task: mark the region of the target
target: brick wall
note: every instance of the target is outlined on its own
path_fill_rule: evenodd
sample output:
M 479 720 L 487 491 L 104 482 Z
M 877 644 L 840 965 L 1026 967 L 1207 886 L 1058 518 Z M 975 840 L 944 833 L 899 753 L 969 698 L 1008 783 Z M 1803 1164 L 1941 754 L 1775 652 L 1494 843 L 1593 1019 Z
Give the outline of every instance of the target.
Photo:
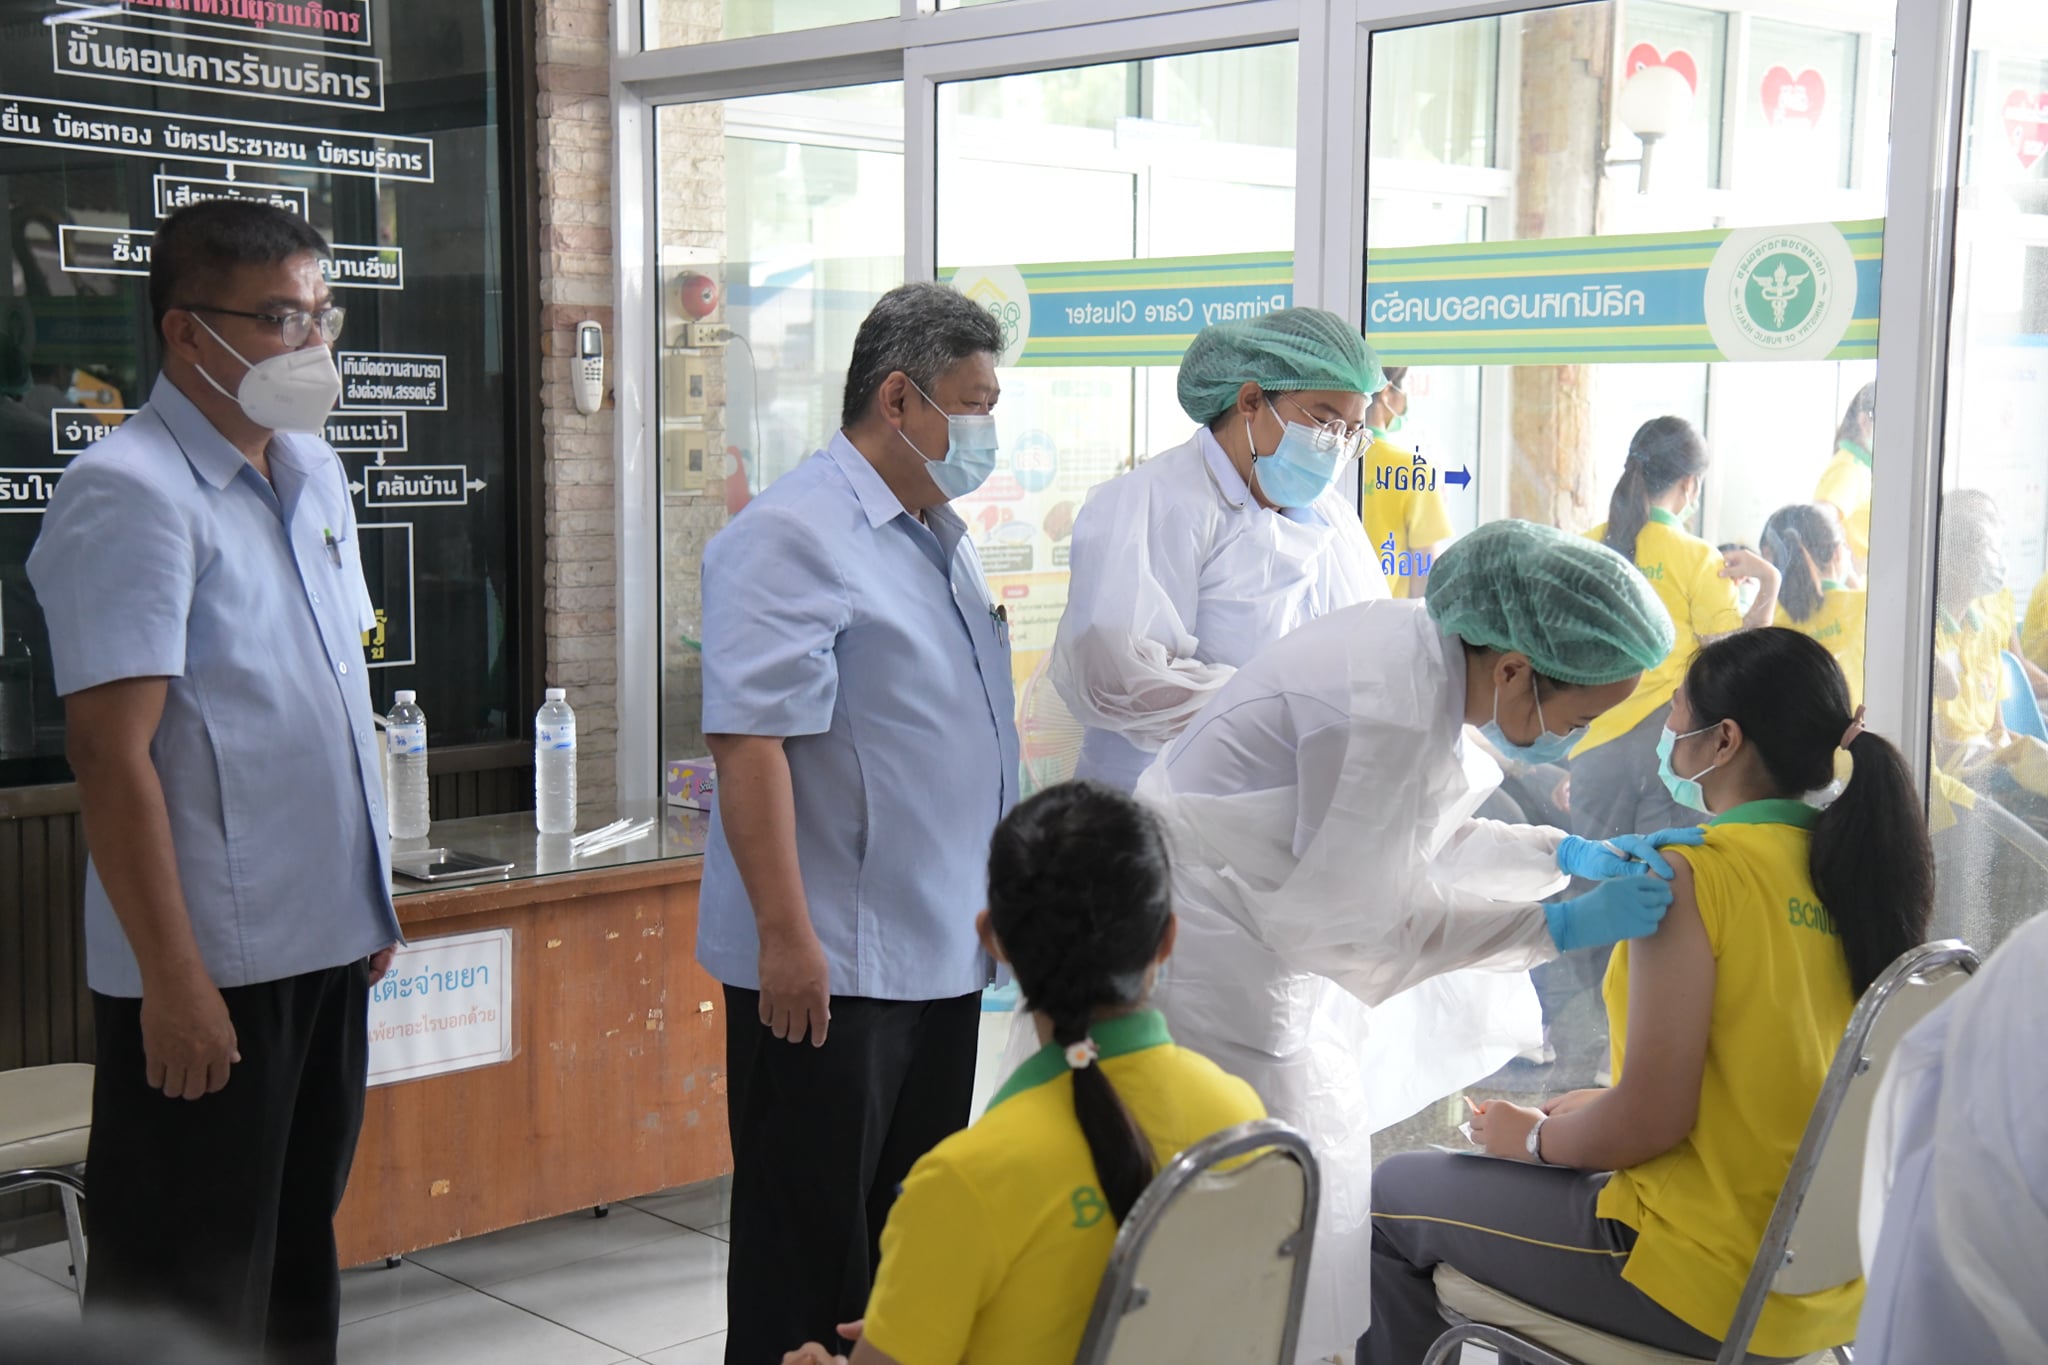
M 543 439 L 545 455 L 545 616 L 547 684 L 566 688 L 579 722 L 579 792 L 586 811 L 601 811 L 616 797 L 618 675 L 613 418 L 610 406 L 586 417 L 576 411 L 570 382 L 576 324 L 594 319 L 612 333 L 615 277 L 611 226 L 612 130 L 609 93 L 610 0 L 538 0 L 537 147 L 539 197 Z
M 537 0 L 537 144 L 539 201 L 543 440 L 545 459 L 545 624 L 548 685 L 564 687 L 579 719 L 580 793 L 587 818 L 603 814 L 616 798 L 618 737 L 617 456 L 610 396 L 603 410 L 585 417 L 573 405 L 571 369 L 576 326 L 594 319 L 612 336 L 616 325 L 655 325 L 655 319 L 614 319 L 616 277 L 612 231 L 613 113 L 608 93 L 613 0 Z M 724 521 L 722 504 L 712 492 L 664 520 L 663 713 L 696 721 L 696 659 L 679 641 L 683 633 L 694 637 L 696 566 L 705 539 Z M 660 127 L 690 132 L 683 175 L 664 173 L 661 183 L 663 239 L 716 248 L 723 240 L 722 124 L 716 104 L 665 111 Z M 721 33 L 722 0 L 646 0 L 657 9 L 656 30 L 669 42 L 715 40 Z M 722 404 L 722 374 L 715 370 L 714 400 Z

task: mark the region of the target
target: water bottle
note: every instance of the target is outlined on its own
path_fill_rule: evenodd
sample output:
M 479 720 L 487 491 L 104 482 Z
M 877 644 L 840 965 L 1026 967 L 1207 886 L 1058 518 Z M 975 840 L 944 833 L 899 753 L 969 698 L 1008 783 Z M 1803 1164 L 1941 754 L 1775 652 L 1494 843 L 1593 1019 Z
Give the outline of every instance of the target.
M 395 693 L 396 706 L 388 718 L 386 734 L 390 782 L 388 824 L 391 837 L 401 839 L 421 838 L 428 834 L 430 818 L 426 718 L 412 690 L 400 690 Z
M 575 832 L 577 804 L 576 733 L 574 713 L 566 702 L 564 688 L 547 688 L 544 705 L 536 715 L 536 815 L 538 831 L 543 834 L 567 834 Z

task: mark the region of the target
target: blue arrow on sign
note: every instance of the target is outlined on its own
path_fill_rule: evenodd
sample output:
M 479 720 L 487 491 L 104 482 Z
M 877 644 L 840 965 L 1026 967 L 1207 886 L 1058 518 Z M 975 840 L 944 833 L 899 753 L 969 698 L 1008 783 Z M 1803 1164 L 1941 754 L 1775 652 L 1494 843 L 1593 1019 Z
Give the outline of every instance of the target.
M 1445 472 L 1442 477 L 1445 484 L 1463 487 L 1469 484 L 1471 477 L 1467 467 L 1462 467 L 1458 472 Z

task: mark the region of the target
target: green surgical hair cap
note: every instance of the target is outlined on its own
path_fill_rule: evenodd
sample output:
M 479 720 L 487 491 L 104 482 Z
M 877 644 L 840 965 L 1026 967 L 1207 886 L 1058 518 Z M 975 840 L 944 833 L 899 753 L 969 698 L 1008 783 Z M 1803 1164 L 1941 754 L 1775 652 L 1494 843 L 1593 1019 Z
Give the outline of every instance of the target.
M 1431 567 L 1426 592 L 1427 610 L 1440 627 L 1470 645 L 1523 653 L 1544 676 L 1571 685 L 1602 686 L 1650 669 L 1665 660 L 1674 646 L 1674 629 L 1668 613 L 1646 579 L 1629 560 L 1603 544 L 1528 521 L 1504 520 L 1485 524 L 1453 544 Z
M 1180 404 L 1192 419 L 1206 426 L 1232 407 L 1243 384 L 1250 380 L 1269 392 L 1324 390 L 1371 395 L 1385 387 L 1384 376 L 1377 357 L 1358 330 L 1333 312 L 1299 306 L 1244 320 L 1205 326 L 1186 350 L 1179 371 L 1177 387 Z

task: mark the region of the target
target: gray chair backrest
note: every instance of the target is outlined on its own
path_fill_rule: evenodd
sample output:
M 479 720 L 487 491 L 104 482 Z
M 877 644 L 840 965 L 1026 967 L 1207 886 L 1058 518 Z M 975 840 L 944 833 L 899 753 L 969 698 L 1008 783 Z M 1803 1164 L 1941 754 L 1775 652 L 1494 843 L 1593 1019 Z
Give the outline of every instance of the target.
M 1721 1365 L 1741 1361 L 1769 1293 L 1809 1295 L 1851 1282 L 1862 1274 L 1858 1229 L 1864 1151 L 1876 1088 L 1901 1037 L 1965 982 L 1978 965 L 1977 953 L 1959 941 L 1945 940 L 1914 948 L 1900 957 L 1865 991 L 1849 1022 L 1763 1236 L 1759 1251 L 1720 1353 Z
M 1158 1365 L 1194 1361 L 1210 1365 L 1292 1365 L 1319 1199 L 1317 1163 L 1303 1135 L 1271 1119 L 1246 1123 L 1211 1136 L 1180 1154 L 1149 1186 L 1120 1228 L 1075 1365 Z

